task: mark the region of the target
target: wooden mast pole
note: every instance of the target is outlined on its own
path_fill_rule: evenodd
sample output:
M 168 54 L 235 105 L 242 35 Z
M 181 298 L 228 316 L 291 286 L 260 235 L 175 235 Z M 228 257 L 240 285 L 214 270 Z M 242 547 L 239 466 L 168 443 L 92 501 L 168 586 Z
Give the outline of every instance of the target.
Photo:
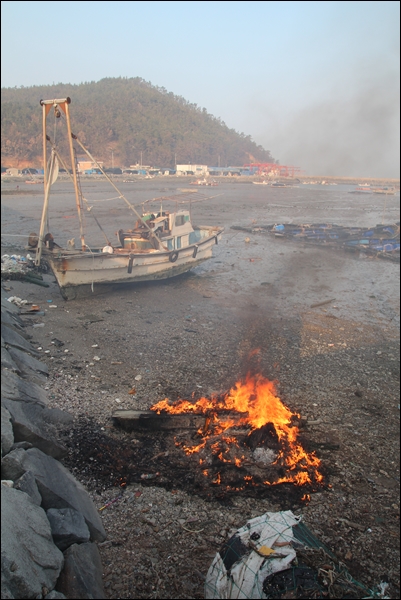
M 79 218 L 80 228 L 81 246 L 83 251 L 85 251 L 86 247 L 84 236 L 83 222 L 78 184 L 75 163 L 74 159 L 73 142 L 71 127 L 69 110 L 70 98 L 66 98 L 64 105 L 64 110 L 66 115 L 68 134 L 69 145 L 70 151 L 72 170 L 74 185 L 76 201 L 77 210 Z

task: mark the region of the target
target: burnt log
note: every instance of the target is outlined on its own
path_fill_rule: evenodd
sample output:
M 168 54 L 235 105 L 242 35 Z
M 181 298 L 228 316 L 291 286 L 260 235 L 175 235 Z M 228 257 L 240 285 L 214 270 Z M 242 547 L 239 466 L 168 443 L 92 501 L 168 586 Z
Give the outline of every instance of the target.
M 207 433 L 212 434 L 215 422 L 214 415 L 222 415 L 222 421 L 232 421 L 231 427 L 236 427 L 247 413 L 239 413 L 225 410 L 221 411 L 217 411 L 211 414 L 179 413 L 168 413 L 164 412 L 158 413 L 151 410 L 145 410 L 141 411 L 133 410 L 118 409 L 112 414 L 112 418 L 115 425 L 119 426 L 127 431 L 131 431 L 139 429 L 152 430 L 178 430 L 182 429 L 191 430 L 197 430 L 201 429 L 204 435 Z
M 112 415 L 113 423 L 127 431 L 131 431 L 140 429 L 145 430 L 155 430 L 196 429 L 203 428 L 205 424 L 205 416 L 201 415 L 185 413 L 178 414 L 160 413 L 160 414 L 150 410 L 145 411 L 117 409 Z

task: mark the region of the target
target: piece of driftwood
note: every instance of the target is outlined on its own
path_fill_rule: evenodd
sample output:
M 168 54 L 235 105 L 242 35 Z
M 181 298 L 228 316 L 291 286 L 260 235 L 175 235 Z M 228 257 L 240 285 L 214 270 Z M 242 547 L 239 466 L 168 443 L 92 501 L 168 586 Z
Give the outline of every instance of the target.
M 132 431 L 137 429 L 158 430 L 191 429 L 197 430 L 205 425 L 205 416 L 187 413 L 177 414 L 171 414 L 165 413 L 159 414 L 152 410 L 145 411 L 117 409 L 112 415 L 113 423 L 128 431 Z
M 213 416 L 200 414 L 188 413 L 171 414 L 163 412 L 159 414 L 151 410 L 142 410 L 144 411 L 132 410 L 118 409 L 113 412 L 112 417 L 114 424 L 128 431 L 132 431 L 137 429 L 158 430 L 177 430 L 181 429 L 192 430 L 198 430 L 200 427 L 205 433 L 213 429 Z M 216 413 L 222 421 L 230 421 L 234 427 L 248 413 L 239 413 L 226 410 L 218 410 Z

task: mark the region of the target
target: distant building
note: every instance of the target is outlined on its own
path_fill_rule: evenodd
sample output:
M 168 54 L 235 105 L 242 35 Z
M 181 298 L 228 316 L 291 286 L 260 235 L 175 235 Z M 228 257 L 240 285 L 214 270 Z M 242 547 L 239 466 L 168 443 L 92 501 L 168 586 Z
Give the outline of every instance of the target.
M 180 165 L 176 165 L 176 171 L 177 175 L 183 175 L 187 174 L 194 175 L 205 175 L 208 173 L 208 169 L 207 165 L 194 165 L 186 164 L 188 165 L 181 164 Z
M 77 159 L 77 171 L 82 174 L 85 173 L 95 173 L 99 172 L 98 165 L 103 168 L 103 162 L 99 161 L 96 163 L 92 161 L 84 159 Z

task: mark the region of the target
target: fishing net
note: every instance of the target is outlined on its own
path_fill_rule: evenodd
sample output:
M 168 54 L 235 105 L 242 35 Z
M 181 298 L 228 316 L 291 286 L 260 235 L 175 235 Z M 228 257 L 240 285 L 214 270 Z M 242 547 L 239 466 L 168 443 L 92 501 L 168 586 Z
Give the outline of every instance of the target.
M 346 568 L 336 558 L 291 511 L 274 513 L 266 513 L 249 521 L 227 541 L 216 555 L 207 573 L 205 585 L 205 599 L 230 598 L 234 599 L 335 598 L 375 598 L 384 597 L 379 593 L 373 592 L 352 578 Z

